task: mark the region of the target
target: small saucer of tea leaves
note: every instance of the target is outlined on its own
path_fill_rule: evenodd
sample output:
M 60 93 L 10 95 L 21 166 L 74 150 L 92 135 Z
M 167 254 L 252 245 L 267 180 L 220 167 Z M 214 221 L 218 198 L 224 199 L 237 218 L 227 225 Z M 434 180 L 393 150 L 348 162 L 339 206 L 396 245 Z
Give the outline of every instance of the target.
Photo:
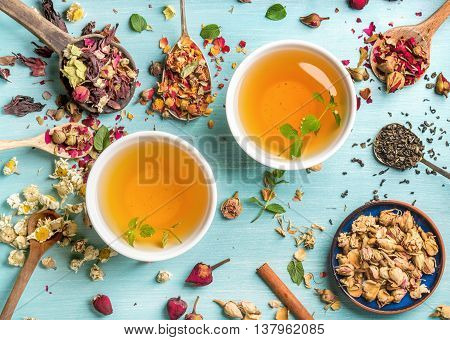
M 445 250 L 443 240 L 436 225 L 426 214 L 416 207 L 404 202 L 392 200 L 370 202 L 356 209 L 344 220 L 338 229 L 332 243 L 330 254 L 330 262 L 337 284 L 353 303 L 367 311 L 385 315 L 402 313 L 417 307 L 430 297 L 437 288 L 445 267 Z

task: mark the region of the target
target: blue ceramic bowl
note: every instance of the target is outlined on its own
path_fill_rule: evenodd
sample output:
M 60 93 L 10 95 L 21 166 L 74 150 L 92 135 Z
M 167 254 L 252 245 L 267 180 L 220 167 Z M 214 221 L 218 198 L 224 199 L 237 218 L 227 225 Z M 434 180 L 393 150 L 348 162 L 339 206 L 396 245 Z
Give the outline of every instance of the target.
M 445 250 L 442 238 L 434 222 L 423 212 L 414 206 L 400 201 L 389 200 L 387 201 L 378 201 L 368 203 L 352 212 L 341 224 L 336 233 L 331 246 L 330 259 L 333 273 L 338 285 L 350 299 L 353 303 L 366 310 L 380 314 L 392 314 L 401 313 L 417 307 L 430 297 L 436 289 L 443 274 L 445 266 Z M 341 277 L 336 273 L 335 268 L 339 265 L 336 259 L 336 255 L 342 251 L 337 245 L 337 239 L 340 233 L 351 231 L 351 224 L 361 215 L 367 215 L 378 216 L 382 210 L 388 210 L 390 209 L 397 209 L 401 211 L 409 210 L 417 224 L 426 232 L 432 232 L 436 237 L 436 241 L 439 248 L 439 253 L 435 256 L 436 262 L 436 271 L 431 275 L 423 275 L 422 279 L 424 284 L 428 287 L 430 293 L 417 300 L 412 299 L 408 293 L 399 303 L 392 303 L 380 308 L 375 301 L 369 302 L 362 297 L 356 298 L 349 295 L 346 289 L 339 280 Z

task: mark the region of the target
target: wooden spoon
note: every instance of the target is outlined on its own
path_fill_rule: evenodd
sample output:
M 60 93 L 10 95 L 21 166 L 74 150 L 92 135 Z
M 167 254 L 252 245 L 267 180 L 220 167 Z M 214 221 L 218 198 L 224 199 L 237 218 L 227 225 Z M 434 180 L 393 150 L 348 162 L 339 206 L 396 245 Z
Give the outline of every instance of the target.
M 29 253 L 25 263 L 13 287 L 0 316 L 0 320 L 10 320 L 24 290 L 43 254 L 58 241 L 61 239 L 62 234 L 59 232 L 54 235 L 48 240 L 41 243 L 36 240 L 30 240 Z M 31 215 L 28 220 L 28 226 L 27 230 L 29 235 L 35 231 L 38 221 L 44 218 L 56 219 L 60 217 L 60 215 L 51 210 L 42 210 L 44 211 L 37 212 Z
M 75 38 L 60 29 L 48 21 L 35 10 L 28 7 L 19 0 L 0 0 L 0 10 L 15 20 L 37 37 L 46 45 L 58 54 L 59 58 L 59 65 L 61 70 L 63 61 L 63 50 L 70 44 L 76 44 L 83 41 L 87 38 L 96 39 L 96 40 L 104 38 L 101 34 L 92 34 Z M 103 112 L 108 113 L 116 112 L 122 110 L 129 102 L 133 96 L 136 88 L 136 80 L 131 85 L 130 94 L 128 98 L 119 102 L 120 107 L 115 109 L 105 106 Z M 119 44 L 112 42 L 111 44 L 119 49 L 125 57 L 129 59 L 131 68 L 137 70 L 136 64 L 128 51 Z M 91 112 L 98 113 L 96 108 L 86 103 L 76 103 L 85 110 Z M 72 90 L 67 81 L 62 81 L 68 92 Z M 63 79 L 61 73 L 59 78 Z
M 434 34 L 447 18 L 450 14 L 450 0 L 446 0 L 446 2 L 432 15 L 428 19 L 417 25 L 401 26 L 390 29 L 383 34 L 383 36 L 392 38 L 394 40 L 414 38 L 418 45 L 421 46 L 426 54 L 426 58 L 428 62 L 427 68 L 430 64 L 430 51 L 432 38 Z M 378 65 L 373 56 L 374 50 L 380 45 L 381 41 L 379 38 L 372 47 L 370 59 L 371 67 L 378 79 L 384 82 L 386 81 L 386 75 L 378 69 Z
M 188 34 L 186 15 L 185 4 L 185 0 L 180 0 L 181 22 L 181 36 L 177 42 L 168 53 L 167 58 L 169 58 L 170 54 L 174 53 L 175 51 L 179 49 L 179 43 L 184 39 L 189 39 L 195 46 L 200 52 L 201 50 L 199 47 Z M 198 118 L 202 115 L 195 116 L 179 117 L 176 113 L 169 109 L 168 108 L 169 113 L 175 118 L 180 120 L 187 121 L 193 120 Z M 208 78 L 209 88 L 211 88 L 211 75 L 208 63 L 206 63 L 208 70 L 208 75 L 207 73 Z M 165 67 L 162 76 L 162 82 L 164 82 L 166 75 L 166 71 L 165 73 L 166 68 Z M 206 61 L 205 57 L 202 52 L 202 58 Z
M 81 158 L 87 155 L 91 151 L 93 143 L 89 149 L 74 157 L 67 152 L 63 149 L 58 147 L 58 145 L 52 142 L 47 144 L 45 140 L 46 133 L 28 139 L 20 140 L 0 140 L 0 150 L 5 150 L 17 148 L 22 147 L 33 147 L 47 152 L 63 158 Z M 81 127 L 86 128 L 86 126 L 78 123 L 69 123 L 52 128 L 49 133 L 52 134 L 54 130 L 59 130 L 67 126 L 77 127 Z M 88 129 L 88 133 L 91 135 L 91 139 L 93 139 L 92 133 Z

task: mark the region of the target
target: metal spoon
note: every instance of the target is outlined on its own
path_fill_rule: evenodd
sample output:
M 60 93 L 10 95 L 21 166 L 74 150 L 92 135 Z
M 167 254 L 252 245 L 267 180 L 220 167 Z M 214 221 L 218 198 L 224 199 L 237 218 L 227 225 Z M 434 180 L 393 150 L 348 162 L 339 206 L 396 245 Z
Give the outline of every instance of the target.
M 0 10 L 15 20 L 37 37 L 46 45 L 58 54 L 59 58 L 59 65 L 61 70 L 63 61 L 63 50 L 70 44 L 76 44 L 83 41 L 87 38 L 96 39 L 100 39 L 105 38 L 101 35 L 97 34 L 88 35 L 75 38 L 60 29 L 48 21 L 35 10 L 28 7 L 19 0 L 0 0 Z M 116 112 L 122 110 L 129 102 L 133 96 L 136 88 L 136 80 L 131 85 L 129 97 L 119 103 L 120 107 L 115 110 L 106 105 L 103 112 L 108 113 Z M 111 44 L 119 49 L 125 57 L 129 59 L 131 68 L 137 70 L 135 62 L 127 50 L 126 50 L 119 44 L 112 42 Z M 85 110 L 91 112 L 98 113 L 96 108 L 85 103 L 76 103 Z M 70 85 L 63 81 L 66 90 L 71 91 Z
M 76 157 L 72 157 L 69 153 L 62 149 L 56 144 L 51 141 L 50 143 L 46 143 L 45 138 L 46 133 L 28 139 L 20 140 L 0 140 L 0 150 L 5 150 L 17 148 L 22 147 L 33 147 L 47 152 L 63 158 L 81 158 L 87 155 L 91 150 L 92 146 L 81 154 Z M 73 127 L 80 127 L 87 128 L 83 125 L 78 123 L 69 123 L 55 127 L 50 130 L 51 135 L 55 130 L 59 130 L 65 127 L 70 125 Z M 88 133 L 92 136 L 92 133 L 88 129 Z
M 166 60 L 169 58 L 170 54 L 174 53 L 175 51 L 179 49 L 179 43 L 184 39 L 188 38 L 195 46 L 200 52 L 201 50 L 199 47 L 188 34 L 186 15 L 185 4 L 185 0 L 180 0 L 181 20 L 181 35 L 177 42 L 171 49 L 168 53 Z M 169 109 L 167 109 L 171 115 L 175 118 L 180 120 L 187 121 L 193 120 L 198 118 L 202 115 L 194 116 L 190 116 L 188 113 L 187 117 L 179 117 L 176 113 Z M 207 62 L 206 63 L 208 70 L 208 75 L 207 73 L 208 78 L 209 88 L 211 88 L 211 75 L 209 66 Z M 165 67 L 162 76 L 162 84 L 166 77 L 166 69 Z M 202 58 L 206 61 L 205 57 L 202 52 Z
M 29 253 L 24 265 L 12 289 L 0 316 L 0 320 L 10 320 L 21 297 L 25 289 L 27 284 L 31 277 L 43 254 L 57 242 L 61 239 L 62 234 L 59 232 L 53 235 L 50 239 L 41 243 L 36 240 L 30 240 Z M 37 212 L 31 215 L 28 220 L 28 225 L 27 229 L 28 235 L 32 234 L 36 228 L 38 221 L 45 218 L 56 219 L 60 217 L 60 215 L 51 210 L 42 210 L 44 211 Z
M 447 0 L 436 12 L 423 22 L 417 25 L 401 26 L 390 29 L 383 34 L 383 36 L 390 37 L 396 41 L 402 38 L 407 39 L 413 37 L 419 46 L 421 46 L 425 52 L 428 63 L 427 68 L 430 63 L 430 55 L 431 41 L 434 34 L 447 18 L 450 14 L 450 0 Z M 378 68 L 378 65 L 373 56 L 375 49 L 380 45 L 381 41 L 379 38 L 372 47 L 370 59 L 371 67 L 378 79 L 384 82 L 386 81 L 386 74 L 382 73 Z
M 383 161 L 382 155 L 378 154 L 376 146 L 381 137 L 380 136 L 383 131 L 394 125 L 398 125 L 400 129 L 401 128 L 407 129 L 407 128 L 402 125 L 396 123 L 390 124 L 383 127 L 378 133 L 375 138 L 373 145 L 373 150 L 375 158 L 381 163 L 387 166 L 403 170 L 405 169 L 400 167 L 393 164 L 388 164 L 384 159 Z M 450 179 L 450 173 L 439 167 L 429 161 L 424 159 L 422 152 L 421 158 L 416 161 L 415 163 L 411 164 L 409 168 L 413 167 L 420 162 L 427 166 L 436 172 L 440 174 L 449 179 Z M 410 134 L 414 135 L 421 144 L 420 138 L 416 135 L 410 130 L 408 130 Z

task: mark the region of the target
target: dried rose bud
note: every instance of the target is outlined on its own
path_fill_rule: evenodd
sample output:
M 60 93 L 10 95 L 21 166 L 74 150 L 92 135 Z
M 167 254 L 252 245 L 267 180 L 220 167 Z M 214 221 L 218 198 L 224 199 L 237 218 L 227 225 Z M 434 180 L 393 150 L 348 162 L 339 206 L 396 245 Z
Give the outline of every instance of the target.
M 192 312 L 188 314 L 186 314 L 185 319 L 186 320 L 203 320 L 203 316 L 201 314 L 197 314 L 196 309 L 199 300 L 199 296 L 197 296 L 197 297 L 194 304 Z
M 163 66 L 161 62 L 152 62 L 152 63 L 149 70 L 150 74 L 155 77 L 159 77 L 162 74 L 163 70 Z
M 93 306 L 96 310 L 104 315 L 109 315 L 113 313 L 113 310 L 111 302 L 108 296 L 100 294 L 94 297 L 92 301 Z
M 76 87 L 72 93 L 72 96 L 75 101 L 81 103 L 86 103 L 89 98 L 90 94 L 90 92 L 88 88 L 84 86 L 80 85 Z
M 386 77 L 386 83 L 387 93 L 394 93 L 394 92 L 403 88 L 405 84 L 405 78 L 403 74 L 399 72 L 396 71 L 391 73 Z
M 265 202 L 272 200 L 274 197 L 275 199 L 276 193 L 274 191 L 268 188 L 265 188 L 261 190 L 261 195 L 264 201 L 267 201 Z
M 361 10 L 368 4 L 369 0 L 349 0 L 348 2 L 350 7 L 357 10 Z
M 176 320 L 180 318 L 185 312 L 187 308 L 187 303 L 179 297 L 177 298 L 173 298 L 169 299 L 166 306 L 170 321 L 171 320 Z
M 52 135 L 52 142 L 57 145 L 62 144 L 66 141 L 66 134 L 61 130 L 55 130 Z
M 449 81 L 446 79 L 442 73 L 440 73 L 436 79 L 435 92 L 440 95 L 445 95 L 443 96 L 448 97 L 448 95 L 450 87 Z
M 186 282 L 194 284 L 196 286 L 205 286 L 210 284 L 213 280 L 212 272 L 217 268 L 231 260 L 228 258 L 212 266 L 203 263 L 199 263 L 195 265 L 191 272 L 185 281 Z
M 352 68 L 348 67 L 347 69 L 353 80 L 358 82 L 361 81 L 365 81 L 369 79 L 369 75 L 366 68 L 362 66 L 354 68 Z
M 388 56 L 384 58 L 384 62 L 377 65 L 377 68 L 382 72 L 385 74 L 388 74 L 394 72 L 396 64 L 396 61 L 394 57 L 392 56 Z
M 151 89 L 146 89 L 141 92 L 141 98 L 145 101 L 150 101 L 152 98 L 155 92 L 155 89 L 153 88 L 149 88 Z
M 228 219 L 234 219 L 240 215 L 242 210 L 242 205 L 238 197 L 238 192 L 234 192 L 236 193 L 230 198 L 223 202 L 222 206 L 221 207 L 221 211 L 224 217 Z
M 329 20 L 329 17 L 320 17 L 317 13 L 313 13 L 311 14 L 307 15 L 309 16 L 300 17 L 300 21 L 304 24 L 312 28 L 316 28 L 320 26 L 322 21 L 325 20 Z

